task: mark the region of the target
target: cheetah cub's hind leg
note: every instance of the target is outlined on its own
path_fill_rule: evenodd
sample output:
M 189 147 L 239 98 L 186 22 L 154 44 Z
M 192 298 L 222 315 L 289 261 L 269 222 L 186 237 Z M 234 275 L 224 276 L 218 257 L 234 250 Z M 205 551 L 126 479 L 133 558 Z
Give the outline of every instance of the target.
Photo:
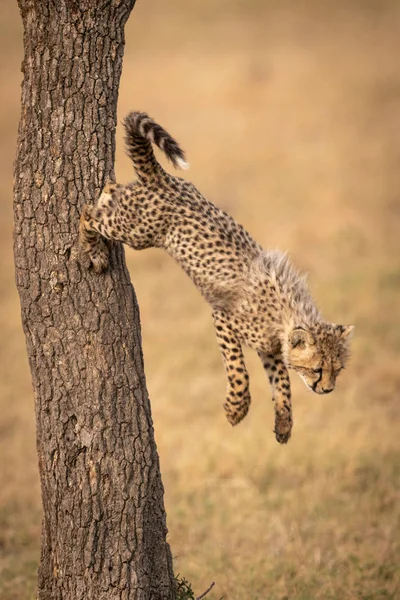
M 109 262 L 109 249 L 104 239 L 94 227 L 95 221 L 92 216 L 92 212 L 96 208 L 85 204 L 80 218 L 79 237 L 79 244 L 81 253 L 86 259 L 87 266 L 92 265 L 95 272 L 100 273 L 107 269 Z
M 223 358 L 227 374 L 228 383 L 226 400 L 224 404 L 227 419 L 231 425 L 237 425 L 246 415 L 249 409 L 251 399 L 249 389 L 249 378 L 245 364 L 240 342 L 236 334 L 227 321 L 226 317 L 220 311 L 214 311 L 213 315 L 217 338 Z
M 287 443 L 290 437 L 293 423 L 292 416 L 291 395 L 289 375 L 280 352 L 268 354 L 260 352 L 258 353 L 268 377 L 272 390 L 275 407 L 275 428 L 274 432 L 276 436 L 277 441 L 282 444 Z

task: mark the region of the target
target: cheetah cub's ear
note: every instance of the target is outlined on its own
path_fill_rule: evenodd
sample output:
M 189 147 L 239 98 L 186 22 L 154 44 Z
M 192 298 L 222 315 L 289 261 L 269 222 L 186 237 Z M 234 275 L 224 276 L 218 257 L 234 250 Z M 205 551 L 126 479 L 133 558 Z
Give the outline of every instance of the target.
M 304 349 L 308 346 L 315 344 L 315 339 L 311 332 L 308 331 L 301 327 L 297 327 L 293 329 L 289 335 L 289 342 L 292 348 Z
M 341 325 L 337 326 L 340 331 L 340 336 L 343 340 L 347 340 L 350 341 L 353 336 L 355 327 L 353 325 L 347 326 L 346 326 Z

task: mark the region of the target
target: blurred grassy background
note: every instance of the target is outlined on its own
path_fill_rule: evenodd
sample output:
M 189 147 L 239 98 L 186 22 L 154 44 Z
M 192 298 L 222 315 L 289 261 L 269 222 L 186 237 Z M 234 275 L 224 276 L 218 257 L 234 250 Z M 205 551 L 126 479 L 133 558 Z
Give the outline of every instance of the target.
M 177 571 L 190 580 L 199 595 L 213 579 L 217 582 L 209 600 L 336 599 L 400 599 L 400 445 L 399 441 L 400 337 L 399 314 L 400 258 L 400 4 L 397 0 L 308 1 L 170 0 L 138 1 L 127 27 L 127 41 L 119 108 L 120 119 L 131 109 L 146 110 L 182 142 L 192 166 L 188 176 L 202 192 L 238 219 L 265 246 L 288 250 L 301 268 L 308 272 L 312 290 L 324 315 L 333 321 L 356 324 L 353 357 L 334 395 L 324 398 L 309 394 L 294 375 L 294 434 L 288 446 L 278 446 L 273 435 L 273 411 L 267 381 L 255 355 L 248 354 L 254 405 L 244 423 L 234 430 L 226 423 L 222 408 L 226 381 L 211 322 L 209 309 L 186 277 L 168 256 L 158 251 L 126 252 L 141 310 L 145 361 L 166 496 L 170 541 Z M 41 508 L 36 460 L 33 401 L 14 279 L 12 249 L 12 171 L 19 111 L 22 47 L 21 24 L 15 3 L 3 3 L 0 8 L 2 57 L 0 168 L 1 180 L 0 263 L 0 599 L 5 600 L 33 600 L 39 548 Z M 116 172 L 121 182 L 132 178 L 132 168 L 124 154 L 119 127 Z

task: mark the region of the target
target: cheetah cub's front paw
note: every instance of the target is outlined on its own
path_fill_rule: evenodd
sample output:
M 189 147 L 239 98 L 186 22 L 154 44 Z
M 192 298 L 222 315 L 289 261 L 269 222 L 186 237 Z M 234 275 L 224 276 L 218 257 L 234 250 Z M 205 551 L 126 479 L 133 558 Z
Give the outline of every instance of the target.
M 238 425 L 248 413 L 250 404 L 250 398 L 246 401 L 242 401 L 237 404 L 233 404 L 227 400 L 224 404 L 224 408 L 228 422 L 233 426 Z
M 275 417 L 275 427 L 274 431 L 277 441 L 281 444 L 286 444 L 290 438 L 293 424 L 292 420 L 291 415 L 286 412 L 276 412 Z
M 79 244 L 82 257 L 84 258 L 83 263 L 88 267 L 92 266 L 96 273 L 102 273 L 108 268 L 109 260 L 109 249 L 103 237 L 91 226 L 92 214 L 92 207 L 85 205 L 80 218 L 79 237 Z

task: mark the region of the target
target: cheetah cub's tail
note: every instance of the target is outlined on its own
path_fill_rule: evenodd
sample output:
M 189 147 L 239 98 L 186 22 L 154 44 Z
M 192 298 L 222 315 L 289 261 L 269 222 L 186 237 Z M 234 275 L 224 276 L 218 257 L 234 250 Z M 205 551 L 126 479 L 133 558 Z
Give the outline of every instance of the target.
M 150 178 L 155 175 L 162 175 L 163 171 L 154 154 L 151 143 L 153 143 L 161 149 L 176 168 L 187 169 L 189 166 L 186 161 L 184 152 L 172 136 L 145 113 L 139 112 L 132 112 L 124 119 L 125 133 L 125 139 L 127 152 L 133 162 L 137 174 L 139 178 Z

